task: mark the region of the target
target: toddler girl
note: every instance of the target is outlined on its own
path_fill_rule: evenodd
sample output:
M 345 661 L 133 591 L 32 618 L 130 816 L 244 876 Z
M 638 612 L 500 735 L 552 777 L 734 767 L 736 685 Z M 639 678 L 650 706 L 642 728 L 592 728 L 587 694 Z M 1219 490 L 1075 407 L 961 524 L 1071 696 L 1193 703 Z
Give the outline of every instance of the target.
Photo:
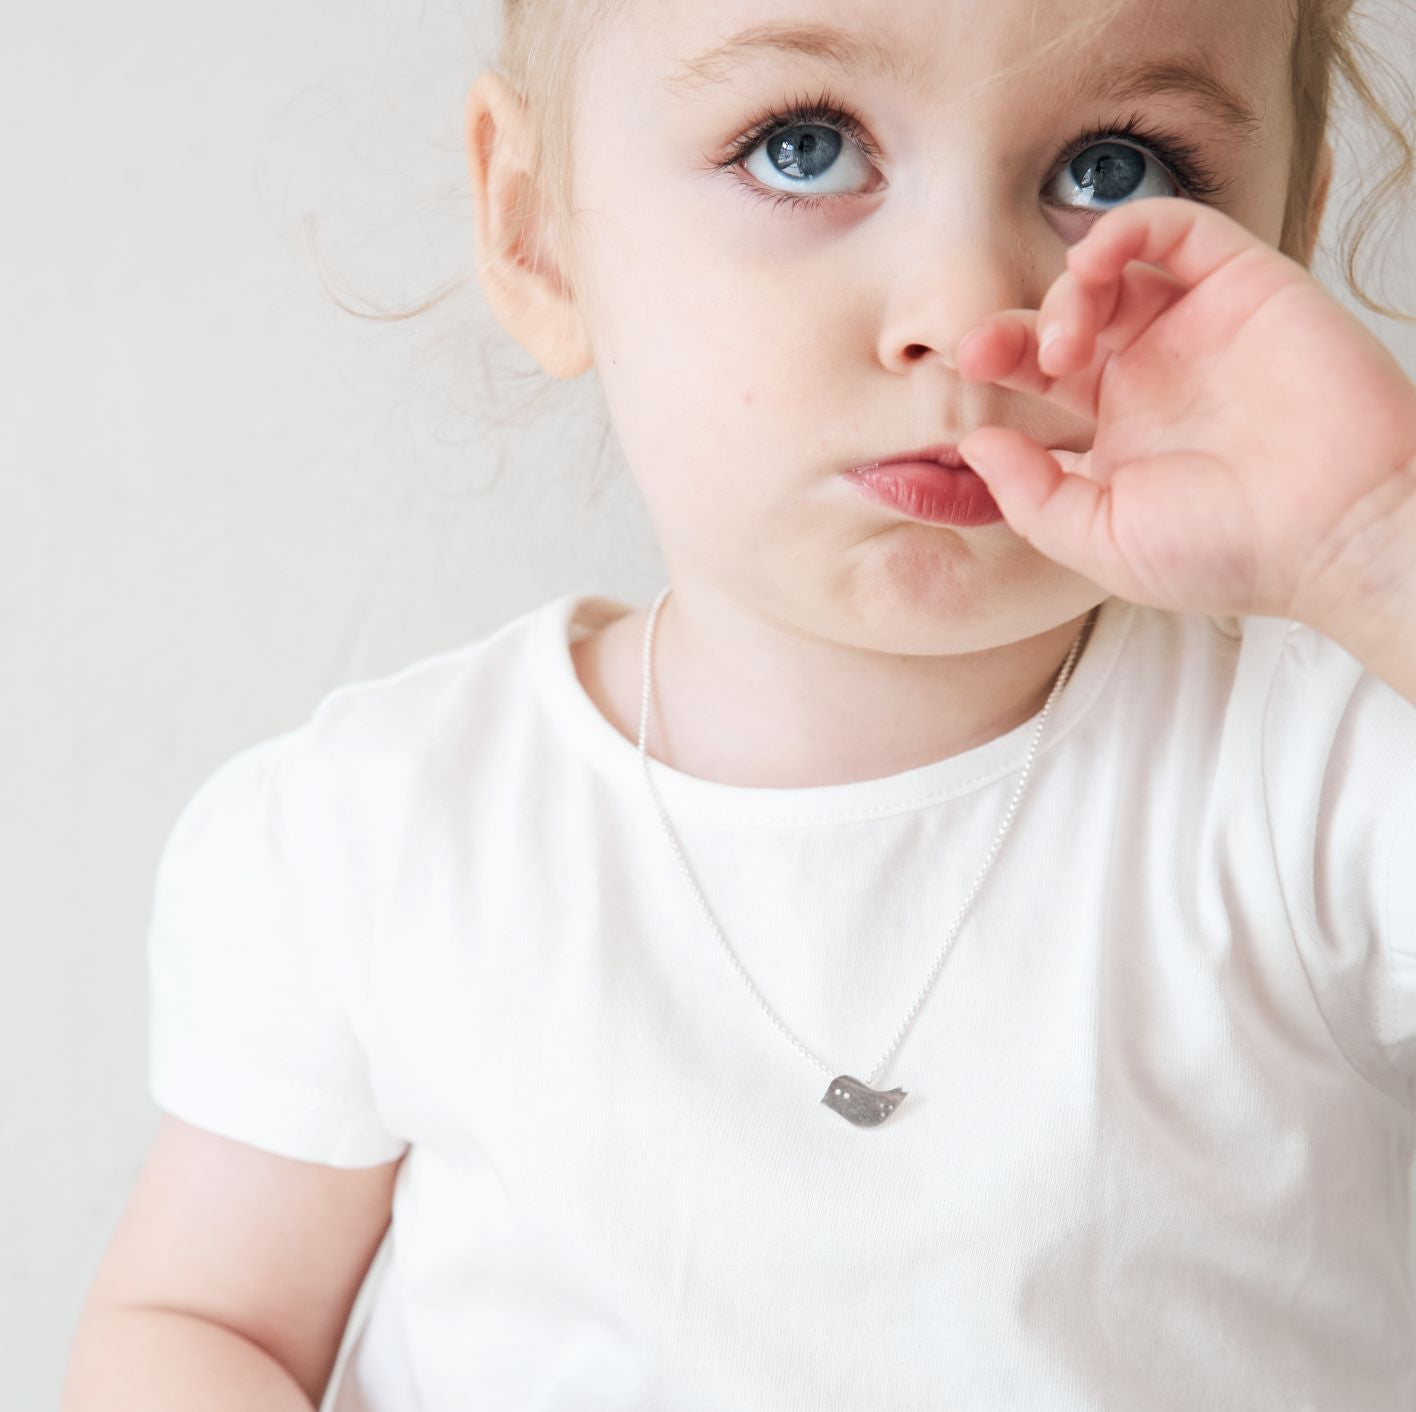
M 1333 161 L 1324 136 L 1335 73 L 1369 97 L 1343 0 L 890 0 L 799 6 L 781 0 L 506 0 L 503 63 L 472 87 L 466 130 L 480 285 L 503 327 L 557 379 L 593 371 L 659 537 L 668 583 L 650 605 L 566 593 L 465 645 L 328 694 L 300 727 L 230 758 L 186 805 L 161 860 L 150 941 L 152 1093 L 189 1145 L 181 1196 L 202 1273 L 107 1282 L 110 1301 L 179 1307 L 244 1335 L 316 1403 L 358 1278 L 389 1221 L 388 1264 L 337 1391 L 341 1412 L 581 1412 L 1402 1410 L 1416 1406 L 1416 1312 L 1409 1245 L 1416 1030 L 1416 390 L 1390 353 L 1307 274 Z M 264 1160 L 260 1201 L 230 1174 Z

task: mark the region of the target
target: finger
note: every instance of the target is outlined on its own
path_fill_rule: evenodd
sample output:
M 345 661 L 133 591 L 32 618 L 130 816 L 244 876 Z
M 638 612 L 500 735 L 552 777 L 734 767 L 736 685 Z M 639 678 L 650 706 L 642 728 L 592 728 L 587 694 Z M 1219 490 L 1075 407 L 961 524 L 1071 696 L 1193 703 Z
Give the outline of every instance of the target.
M 1104 586 L 1110 581 L 1118 555 L 1110 537 L 1108 488 L 1082 475 L 1065 472 L 1056 457 L 1024 434 L 1012 429 L 989 427 L 972 432 L 959 443 L 959 452 L 987 485 L 1010 527 L 1046 556 Z
M 1009 389 L 1048 397 L 1060 406 L 1088 418 L 1095 417 L 1097 388 L 1106 356 L 1098 356 L 1091 364 L 1064 378 L 1053 378 L 1043 371 L 1038 362 L 1037 311 L 1011 310 L 999 313 L 967 333 L 955 349 L 955 367 L 966 381 L 991 382 Z
M 961 377 L 968 381 L 995 382 L 1021 390 L 1043 394 L 1050 388 L 1052 380 L 1037 367 L 1035 329 L 1038 313 L 1027 310 L 1009 310 L 994 315 L 965 334 L 955 349 L 955 366 Z
M 1053 377 L 1061 377 L 1086 365 L 1094 355 L 1097 330 L 1109 322 L 1119 291 L 1119 282 L 1085 287 L 1070 270 L 1066 270 L 1052 283 L 1037 312 L 1038 366 Z
M 1192 200 L 1175 197 L 1149 197 L 1108 211 L 1068 253 L 1068 267 L 1083 285 L 1102 285 L 1117 278 L 1130 260 L 1163 267 L 1190 289 L 1233 259 L 1256 249 L 1265 249 L 1250 232 L 1222 212 Z
M 1083 285 L 1070 270 L 1059 276 L 1043 300 L 1038 319 L 1038 364 L 1043 371 L 1057 379 L 1088 365 L 1094 359 L 1098 345 L 1113 352 L 1123 351 L 1157 318 L 1184 295 L 1186 287 L 1166 271 L 1142 263 L 1127 266 L 1118 278 L 1098 285 Z
M 1108 319 L 1096 334 L 1097 344 L 1113 353 L 1123 352 L 1162 315 L 1188 293 L 1186 287 L 1165 270 L 1142 264 L 1131 264 L 1117 283 L 1117 294 Z

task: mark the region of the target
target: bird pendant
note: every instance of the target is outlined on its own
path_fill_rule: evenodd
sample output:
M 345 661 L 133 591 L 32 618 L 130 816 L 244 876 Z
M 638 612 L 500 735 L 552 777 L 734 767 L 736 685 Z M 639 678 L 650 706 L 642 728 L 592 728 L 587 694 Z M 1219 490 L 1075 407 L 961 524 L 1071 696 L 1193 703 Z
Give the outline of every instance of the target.
M 886 1091 L 875 1090 L 851 1076 L 842 1074 L 833 1079 L 821 1102 L 857 1126 L 868 1127 L 877 1126 L 885 1121 L 901 1103 L 907 1092 L 899 1087 Z

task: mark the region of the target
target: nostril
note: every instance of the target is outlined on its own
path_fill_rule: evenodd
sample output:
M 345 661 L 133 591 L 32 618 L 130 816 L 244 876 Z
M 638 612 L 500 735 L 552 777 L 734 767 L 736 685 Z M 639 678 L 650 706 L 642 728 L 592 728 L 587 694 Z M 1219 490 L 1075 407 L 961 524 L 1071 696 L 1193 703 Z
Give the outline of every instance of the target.
M 928 350 L 922 345 L 912 344 L 905 349 L 905 357 L 911 361 L 915 361 L 924 356 Z

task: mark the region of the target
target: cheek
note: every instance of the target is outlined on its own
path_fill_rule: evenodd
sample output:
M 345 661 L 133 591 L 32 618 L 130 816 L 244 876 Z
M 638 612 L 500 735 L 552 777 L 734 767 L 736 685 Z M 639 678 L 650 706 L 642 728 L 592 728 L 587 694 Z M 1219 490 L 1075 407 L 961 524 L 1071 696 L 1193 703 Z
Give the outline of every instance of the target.
M 819 536 L 820 498 L 843 446 L 860 442 L 840 413 L 839 370 L 833 380 L 790 321 L 777 328 L 748 319 L 740 308 L 729 310 L 682 296 L 676 305 L 643 300 L 631 323 L 623 325 L 609 362 L 598 369 L 605 399 L 624 457 L 663 543 L 690 547 L 695 560 L 729 573 L 747 562 L 780 556 L 782 542 L 806 542 Z
M 847 341 L 841 295 L 834 279 L 791 262 L 745 259 L 740 251 L 697 230 L 657 226 L 650 240 L 628 236 L 626 244 L 606 243 L 597 253 L 595 283 L 601 345 L 600 376 L 618 416 L 635 421 L 641 434 L 660 447 L 673 439 L 733 447 L 737 453 L 766 444 L 779 453 L 773 429 L 785 422 L 819 428 L 819 412 L 833 406 L 833 384 L 840 384 L 840 351 Z
M 674 190 L 651 203 L 652 181 L 636 181 L 612 203 L 596 199 L 585 221 L 597 373 L 624 458 L 656 516 L 668 516 L 699 539 L 732 524 L 735 544 L 751 538 L 752 524 L 794 514 L 790 506 L 864 438 L 859 401 L 848 394 L 875 337 L 868 322 L 870 280 L 847 265 L 818 218 L 751 210 L 732 193 L 715 189 L 712 202 Z M 852 289 L 863 302 L 852 309 Z

